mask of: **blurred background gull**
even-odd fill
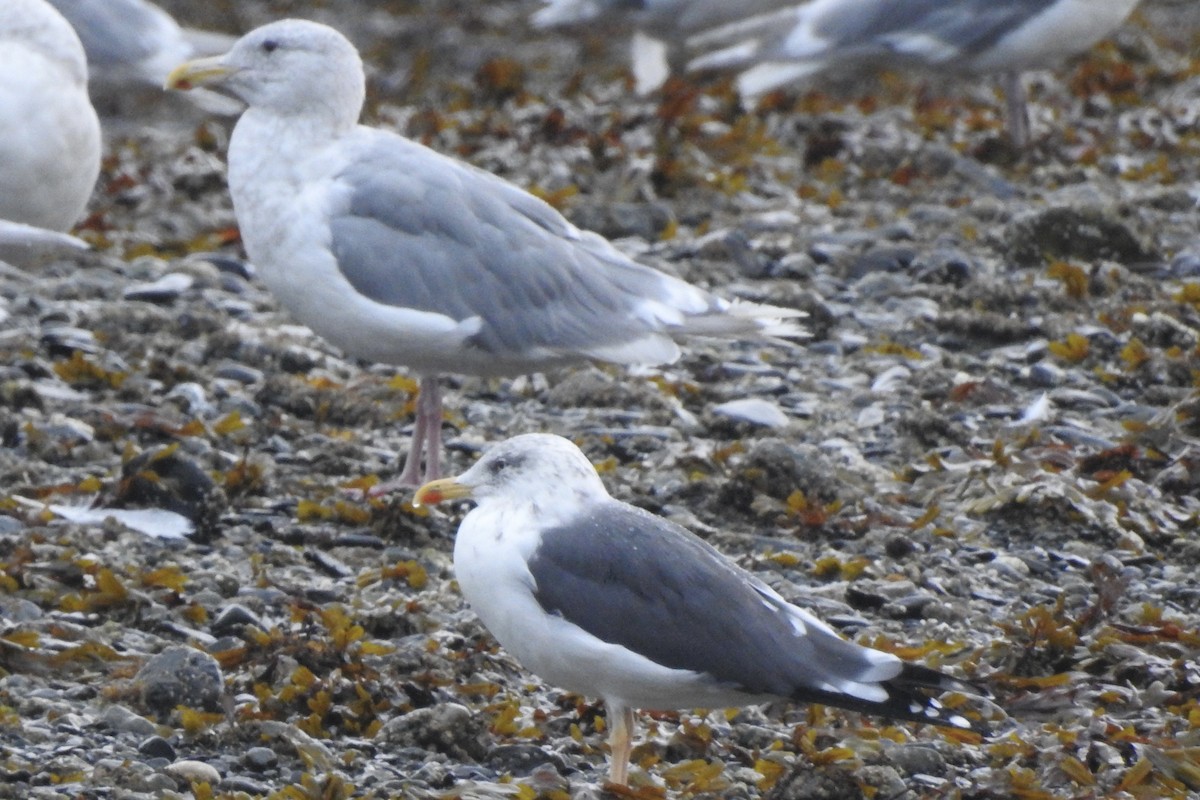
[[[68,22],[43,0],[5,0],[0,6],[0,259],[21,265],[35,260],[46,246],[86,246],[65,234],[83,214],[99,173],[101,149],[100,124],[88,97],[87,66],[82,45]]]

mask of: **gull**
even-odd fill
[[[19,256],[18,247],[48,244],[87,245],[65,234],[83,214],[99,173],[101,150],[100,125],[87,91],[87,66],[82,45],[68,22],[44,0],[4,0],[0,5],[0,244],[4,258]]]
[[[647,94],[660,88],[669,76],[683,42],[691,35],[738,21],[777,8],[781,0],[740,0],[734,3],[723,0],[642,0],[636,3],[629,0],[546,0],[546,4],[530,17],[536,28],[573,27],[591,31],[597,23],[629,22],[635,27],[630,46],[631,71],[638,94]]]
[[[230,46],[234,37],[219,33],[183,27],[167,12],[148,0],[48,0],[74,27],[84,47],[94,89],[99,87],[107,97],[128,94],[136,86],[160,88],[171,69],[186,59],[222,52]],[[231,115],[241,110],[240,104],[211,92],[197,92],[190,96],[200,107],[213,113]]]
[[[676,338],[693,334],[723,337],[799,337],[803,330],[784,318],[803,316],[799,311],[726,300],[631,260],[602,237],[578,230],[549,205],[504,180],[391,132],[358,124],[365,92],[362,62],[355,48],[335,29],[307,20],[282,20],[249,32],[223,56],[184,63],[168,76],[167,87],[220,86],[248,104],[230,136],[227,176],[245,250],[274,297],[298,320],[353,357],[411,368],[421,376],[412,444],[398,485],[416,485],[425,453],[425,480],[440,474],[441,401],[437,376],[444,371],[486,376],[514,375],[592,360],[629,364],[668,364],[681,356]]]
[[[636,709],[724,708],[779,700],[820,703],[884,716],[964,729],[980,727],[940,703],[935,695],[970,688],[943,673],[849,641],[681,526],[611,497],[585,455],[569,440],[550,434],[525,434],[496,445],[462,475],[425,484],[416,493],[413,504],[426,505],[467,497],[478,503],[461,522],[454,545],[454,570],[461,592],[484,625],[512,656],[548,683],[604,700],[610,732],[610,782],[626,785]]]
[[[1015,145],[1024,146],[1029,140],[1026,92],[1019,73],[1049,67],[1088,49],[1115,31],[1133,11],[1139,0],[813,0],[804,4],[788,0],[761,0],[730,21],[727,11],[740,6],[719,0],[648,0],[632,12],[630,4],[609,0],[548,0],[549,4],[534,15],[535,25],[550,25],[626,14],[661,38],[680,42],[693,57],[686,64],[687,71],[734,70],[739,94],[750,104],[766,93],[825,72],[837,73],[883,67],[920,68],[946,74],[968,75],[1002,73],[1005,85],[1009,135]]]

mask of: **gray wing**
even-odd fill
[[[366,145],[337,178],[350,186],[348,202],[331,216],[332,248],[342,273],[357,291],[380,303],[443,314],[460,321],[478,317],[482,326],[470,342],[486,352],[517,356],[541,348],[568,352],[636,339],[655,329],[653,322],[634,316],[635,309],[644,299],[661,299],[669,292],[664,275],[627,259],[603,240],[579,232],[551,207],[510,183],[390,133],[360,129]]]
[[[1058,0],[967,0],[951,3],[940,0],[896,0],[892,2],[873,0],[849,0],[814,20],[817,33],[830,41],[830,49],[851,54],[858,50],[887,55],[902,55],[915,53],[913,42],[922,38],[933,40],[960,52],[968,58],[986,50],[1006,35],[1054,4]]]
[[[898,0],[843,0],[839,2],[784,8],[705,31],[688,43],[706,52],[720,51],[721,57],[712,63],[719,66],[736,67],[756,62],[797,60],[858,62],[867,64],[905,61],[936,65],[971,59],[1052,5],[1057,0]],[[791,39],[794,30],[805,25],[811,26],[813,38],[805,37],[801,51]],[[754,47],[741,48],[745,42],[754,42]],[[696,63],[703,64],[709,59],[702,56]]]
[[[680,41],[689,35],[796,5],[795,0],[654,0],[547,0],[546,5],[532,16],[533,22],[537,27],[549,27],[595,23],[588,25],[588,31],[594,31],[597,25],[620,28],[634,25],[666,41]]]
[[[930,694],[965,687],[962,683],[923,666],[899,662],[892,671],[876,652],[845,640],[819,622],[798,627],[789,607],[779,596],[698,537],[668,521],[618,501],[609,501],[578,521],[542,532],[542,541],[529,560],[529,569],[536,583],[535,598],[547,612],[558,615],[604,641],[617,643],[664,666],[709,674],[715,681],[757,695],[774,695],[804,702],[818,702],[886,716],[967,728],[971,723],[941,707]],[[867,700],[836,689],[854,683],[875,685],[887,693],[884,700]]]
[[[669,667],[707,673],[721,683],[742,688],[749,693],[794,696],[809,684],[834,683],[874,665],[859,656],[862,649],[815,625],[800,636],[776,596],[706,543],[673,523],[614,500],[567,527],[546,530],[528,565],[536,583],[535,598],[545,608],[603,640],[616,643]]]
[[[156,53],[159,20],[149,13],[143,5],[127,0],[48,0],[74,27],[85,49],[90,66],[103,68],[134,65]]]

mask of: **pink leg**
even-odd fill
[[[440,462],[442,408],[439,383],[436,376],[425,376],[420,379],[413,432],[404,468],[400,475],[394,479],[374,486],[368,493],[371,497],[382,496],[401,488],[419,486],[422,482],[439,478]],[[424,452],[426,464],[422,481],[422,456]]]
[[[1031,137],[1030,125],[1026,89],[1020,73],[1016,72],[1009,72],[1004,74],[1004,83],[1006,99],[1006,110],[1009,136],[1013,145],[1018,148],[1024,148],[1029,144]]]
[[[609,738],[610,748],[610,782],[620,786],[627,786],[629,763],[633,745],[632,736],[635,723],[633,709],[606,699],[607,721],[611,729]]]
[[[422,379],[420,387],[419,408],[418,414],[424,416],[426,423],[424,433],[426,437],[425,448],[425,467],[423,483],[441,478],[440,460],[441,452],[441,439],[443,408],[439,380],[435,377]]]

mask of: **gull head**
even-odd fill
[[[469,469],[457,477],[433,481],[422,486],[414,497],[414,505],[431,505],[451,499],[470,498],[483,504],[490,501],[511,502],[534,501],[548,499],[583,502],[608,498],[608,493],[590,461],[573,443],[560,436],[548,434],[524,434],[495,445]]]
[[[284,116],[330,115],[352,124],[357,121],[365,95],[365,81],[362,63],[357,50],[341,33],[326,25],[304,20],[286,19],[260,27],[244,35],[224,55],[185,62],[174,69],[166,79],[165,88],[186,90],[201,86],[223,89],[245,101],[249,107]]]

